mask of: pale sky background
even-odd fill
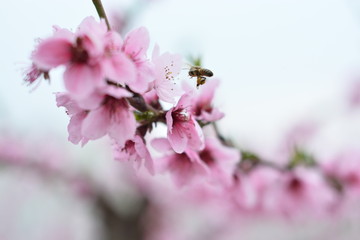
[[[360,117],[350,121],[344,119],[341,113],[346,113],[344,106],[347,89],[360,73],[360,1],[348,0],[226,0],[219,1],[199,0],[154,0],[133,22],[133,27],[146,26],[150,33],[152,44],[158,43],[162,51],[169,51],[174,53],[202,55],[205,67],[211,69],[222,81],[217,97],[217,104],[226,114],[220,125],[226,135],[230,136],[243,146],[267,152],[276,146],[286,130],[293,124],[306,119],[324,119],[332,122],[315,145],[332,152],[339,139],[343,139],[342,148],[346,143],[359,148],[360,140]],[[0,27],[1,31],[0,46],[0,131],[30,137],[40,135],[55,134],[69,147],[82,151],[80,147],[67,142],[67,130],[68,118],[62,109],[56,108],[54,93],[63,89],[60,77],[61,70],[54,74],[51,85],[44,82],[34,91],[30,93],[31,88],[23,84],[20,70],[29,64],[28,58],[34,46],[34,38],[51,36],[52,25],[75,29],[85,16],[97,16],[90,0],[18,0],[8,1],[2,0],[0,11]],[[115,11],[122,5],[129,5],[131,1],[115,1],[109,0],[104,2],[108,13]],[[254,237],[250,239],[262,239]]]

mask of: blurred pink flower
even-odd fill
[[[338,155],[329,161],[325,163],[323,167],[325,171],[330,177],[334,177],[339,183],[343,190],[348,194],[355,196],[360,197],[360,151],[356,150],[354,151],[348,151]]]
[[[229,187],[229,191],[232,196],[232,198],[236,205],[240,210],[253,213],[258,212],[264,211],[264,198],[270,186],[272,186],[277,179],[279,178],[280,172],[274,169],[267,167],[257,167],[248,173],[238,172],[234,175],[234,179],[233,186]]]
[[[125,161],[132,161],[139,169],[143,163],[145,167],[146,167],[150,174],[154,175],[154,171],[153,160],[145,144],[143,139],[138,135],[134,135],[136,136],[132,139],[131,140],[127,140],[124,146],[120,146],[116,145],[115,148],[115,158],[116,160]]]
[[[209,180],[214,183],[217,183],[229,185],[232,183],[233,177],[236,167],[240,160],[240,152],[233,148],[227,147],[221,144],[221,143],[217,138],[213,137],[205,138],[205,148],[197,153],[195,156],[207,166],[211,173]]]
[[[295,216],[300,217],[309,214],[313,216],[320,217],[332,212],[337,203],[338,197],[335,191],[324,178],[316,169],[306,168],[298,168],[280,175],[278,180],[274,181],[271,187],[269,187],[264,200],[265,205],[270,212],[282,214],[287,217],[291,217]]]
[[[161,172],[169,171],[176,185],[179,187],[183,186],[192,182],[199,178],[199,176],[209,175],[209,172],[205,164],[199,158],[195,152],[189,149],[180,154],[173,151],[171,146],[168,140],[164,138],[154,139],[152,142],[152,146],[157,150],[165,153],[165,156],[158,158],[155,162],[157,169]]]

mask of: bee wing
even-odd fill
[[[194,66],[188,63],[184,63],[185,66],[181,69],[186,70],[188,70],[192,67]]]

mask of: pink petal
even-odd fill
[[[94,140],[103,137],[107,132],[108,127],[110,124],[110,117],[109,113],[105,107],[101,107],[97,109],[89,112],[87,116],[83,121],[83,123],[81,129],[81,134],[85,137],[91,140]]]
[[[153,161],[149,152],[145,144],[142,139],[142,138],[137,135],[136,135],[134,139],[135,144],[135,148],[137,152],[144,160],[144,165],[151,175],[154,175],[154,168]]]
[[[72,116],[69,123],[67,128],[69,133],[69,135],[68,140],[73,143],[76,144],[78,144],[83,138],[82,134],[81,133],[81,126],[83,122],[83,121],[87,115],[88,114],[84,111],[82,112],[81,112]]]
[[[117,109],[115,115],[116,116],[111,116],[111,122],[109,126],[108,131],[109,136],[113,138],[120,146],[123,146],[127,140],[132,139],[133,139],[134,136],[136,131],[136,121],[134,116],[132,112],[127,108],[122,108],[124,109]]]
[[[196,122],[198,121],[194,121],[195,127],[190,129],[190,135],[189,144],[191,148],[198,151],[204,149],[205,146],[204,141],[204,137],[202,129],[198,123]]]
[[[53,37],[42,41],[32,56],[32,59],[37,67],[43,70],[49,70],[62,64],[68,63],[71,59],[72,55],[71,51],[72,43],[68,39],[60,38]]]
[[[101,104],[104,99],[104,94],[101,93],[97,91],[94,91],[87,95],[86,98],[77,99],[77,103],[82,109],[91,110],[97,109]]]
[[[134,30],[129,33],[128,34],[125,39],[123,47],[123,51],[136,61],[137,60],[142,60],[144,57],[149,46],[150,39],[149,34],[146,28],[145,27],[141,27],[139,28]]]
[[[201,111],[201,115],[196,118],[199,120],[201,120],[207,122],[211,122],[219,120],[224,117],[225,114],[219,111],[219,109],[215,108],[214,107],[210,113],[206,111]]]
[[[81,112],[83,109],[80,108],[76,102],[72,99],[71,98],[68,93],[56,93],[56,98],[57,106],[60,107],[65,107],[68,115],[72,115]]]
[[[168,152],[172,150],[172,148],[169,142],[166,138],[155,138],[157,139],[153,139],[151,142],[152,147],[155,147],[153,148],[160,152]]]
[[[169,142],[173,149],[176,153],[183,153],[185,150],[188,143],[188,139],[184,132],[181,130],[184,130],[175,125],[172,130],[172,132],[168,131],[168,134],[167,134]]]
[[[168,166],[169,170],[172,172],[172,176],[175,183],[178,187],[181,187],[188,183],[189,183],[196,179],[200,176],[206,174],[206,173],[205,169],[195,162],[191,162],[189,158],[186,154],[175,154],[172,158],[168,159],[170,160]]]
[[[135,65],[125,54],[119,53],[106,59],[102,62],[103,64],[104,74],[105,72],[106,77],[110,79],[110,80],[123,85],[135,82],[136,80],[137,74]]]
[[[64,80],[66,89],[74,96],[79,99],[89,96],[98,84],[99,85],[103,79],[103,77],[100,68],[95,66],[93,67],[81,64],[74,64],[69,66],[64,73]]]
[[[190,134],[189,140],[189,144],[190,148],[197,151],[200,150],[204,149],[205,146],[204,141],[204,137],[203,132],[197,121],[192,118],[190,121],[192,121],[193,125],[189,129],[189,136]]]
[[[104,50],[106,41],[107,28],[106,24],[104,20],[97,22],[94,17],[86,17],[79,26],[78,31],[77,29],[76,36],[77,36],[82,38],[82,42],[85,48],[91,57],[92,56],[98,56],[102,54]]]
[[[108,31],[106,35],[106,45],[111,49],[121,50],[121,48],[123,44],[123,40],[121,36],[118,32],[114,31]]]
[[[182,108],[183,109],[191,107],[194,103],[194,99],[193,92],[188,92],[184,94],[183,94],[179,100],[176,106],[176,109]]]
[[[154,87],[156,91],[159,98],[163,101],[170,103],[175,103],[175,97],[176,97],[182,94],[181,90],[174,82],[170,81],[161,81],[163,82],[158,82]]]
[[[201,105],[206,105],[211,104],[212,101],[214,97],[215,91],[218,87],[220,82],[219,79],[215,79],[217,78],[207,81],[207,82],[201,89],[197,102]]]
[[[54,35],[53,35],[54,37],[68,40],[69,42],[73,42],[75,37],[74,33],[70,31],[67,29],[61,28],[57,26],[53,26],[54,31]]]
[[[170,132],[171,134],[173,127],[173,120],[172,113],[174,110],[174,108],[171,108],[166,114],[166,125],[167,123],[168,132]]]
[[[129,83],[130,88],[134,91],[138,93],[144,93],[149,90],[149,83],[154,80],[154,76],[153,67],[150,62],[145,62],[137,66],[137,77],[135,81],[136,82]]]

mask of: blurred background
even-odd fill
[[[277,161],[276,157],[284,140],[295,131],[307,136],[307,126],[316,128],[316,135],[303,144],[320,159],[325,159],[344,149],[360,149],[360,104],[352,100],[360,87],[360,2],[355,0],[244,0],[234,1],[182,0],[103,0],[104,5],[111,22],[122,23],[123,33],[140,26],[147,27],[151,35],[151,49],[157,42],[162,50],[187,56],[201,56],[204,67],[211,69],[222,81],[215,102],[226,115],[219,125],[224,134],[244,148],[257,152],[271,160]],[[149,204],[132,176],[124,178],[126,166],[112,160],[111,149],[106,139],[88,143],[85,147],[75,146],[67,141],[67,130],[68,118],[63,109],[56,108],[54,93],[64,90],[61,80],[62,68],[52,75],[51,85],[44,81],[38,87],[27,87],[22,80],[22,72],[30,62],[29,57],[37,38],[50,36],[53,24],[74,30],[85,16],[98,16],[91,1],[51,0],[16,0],[2,2],[0,27],[2,31],[0,65],[1,74],[0,89],[0,155],[12,161],[0,165],[0,239],[116,239],[107,236],[112,223],[124,224],[125,230],[117,230],[129,239],[143,239],[134,235],[141,211]],[[290,227],[284,223],[256,219],[243,224],[241,239],[268,239],[270,233],[278,239],[328,239],[329,228],[338,234],[334,239],[356,239],[359,222],[347,220],[336,225],[314,222]],[[120,206],[119,214],[114,214],[114,205]],[[201,239],[193,236],[186,239]],[[122,215],[131,216],[120,219]]]

